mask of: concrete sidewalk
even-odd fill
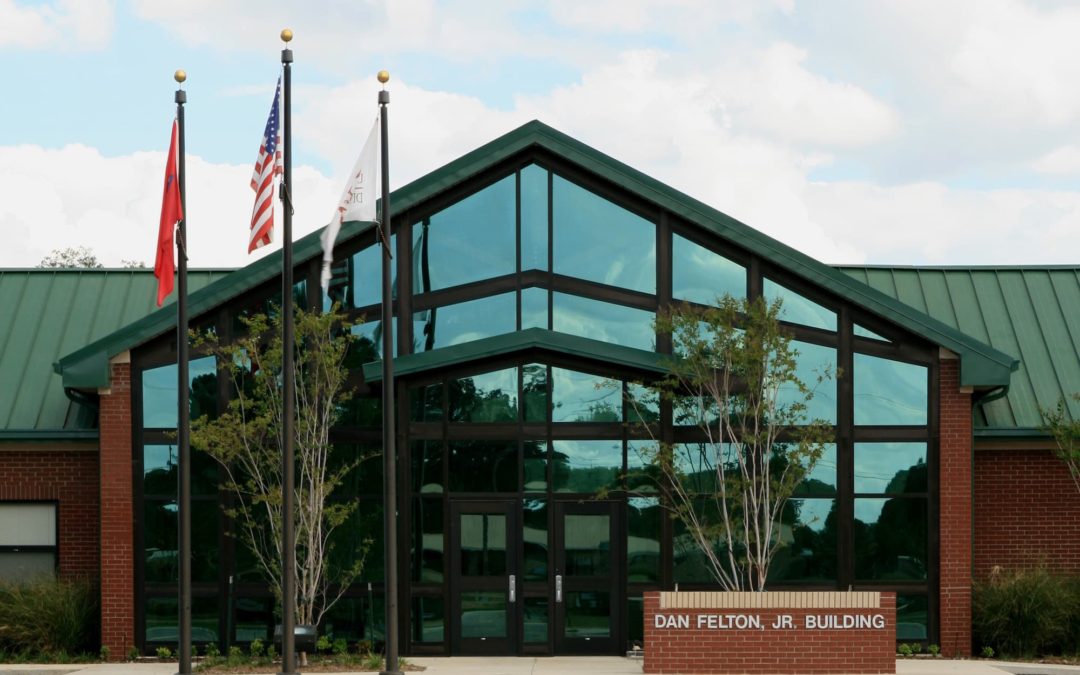
[[[614,657],[408,657],[408,663],[426,667],[425,675],[575,675],[581,673],[592,675],[640,675],[642,671],[642,660]],[[902,659],[897,661],[897,675],[1080,675],[1080,666],[1067,666],[975,660],[921,659]],[[177,671],[177,663],[144,663],[140,664],[0,665],[0,675],[174,675]],[[338,673],[334,675],[370,675],[370,673]]]

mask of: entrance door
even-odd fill
[[[622,598],[618,592],[622,571],[615,502],[588,501],[584,502],[555,502],[554,547],[555,551],[554,624],[555,652],[561,654],[615,654],[617,637],[621,633]]]
[[[517,622],[516,618],[518,571],[516,542],[519,536],[516,514],[516,502],[507,500],[492,501],[451,501],[451,559],[451,653],[465,655],[503,655],[516,654],[518,649]]]

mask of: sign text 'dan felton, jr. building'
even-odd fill
[[[645,594],[645,673],[895,673],[895,594],[882,592],[800,592],[740,593],[712,592],[650,592]]]

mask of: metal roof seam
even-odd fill
[[[1034,316],[1035,321],[1039,331],[1039,334],[1045,337],[1047,335],[1046,328],[1038,310],[1040,305],[1036,303],[1031,291],[1031,286],[1028,275],[1032,272],[1027,270],[1020,270],[1019,272],[1024,282],[1023,286]],[[1065,387],[1057,368],[1050,368],[1057,386],[1057,391],[1064,391]],[[1038,406],[1040,418],[1042,418],[1043,406],[1043,402],[1039,400],[1039,390],[1033,387],[1036,397],[1036,402]],[[1044,340],[1043,347],[1048,348]]]

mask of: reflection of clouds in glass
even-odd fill
[[[673,284],[673,298],[705,304],[712,304],[720,297],[726,294],[742,299],[746,294],[746,271],[744,267],[687,239],[675,234],[673,238],[672,264]]]
[[[807,404],[807,408],[802,418],[803,422],[819,419],[829,423],[835,423],[837,413],[836,386],[836,352],[835,348],[792,340],[791,345],[798,353],[796,375],[805,385],[813,391],[813,397]],[[781,405],[789,405],[803,401],[803,396],[793,384],[789,383],[781,386],[778,400]],[[817,379],[826,373],[832,374],[829,378],[819,383]]]
[[[585,441],[559,440],[553,442],[554,455],[572,469],[603,468],[621,468],[622,464],[621,442],[612,440]]]
[[[855,520],[861,522],[866,525],[872,525],[876,524],[882,513],[884,506],[890,500],[886,499],[873,499],[861,498],[855,500],[854,509]]]
[[[856,353],[854,357],[854,377],[855,424],[896,425],[927,425],[928,379],[928,367]]]
[[[548,290],[533,287],[522,289],[521,294],[521,326],[522,330],[530,328],[548,328]]]
[[[655,350],[654,313],[563,293],[553,293],[553,328],[557,331],[611,343],[647,350]]]
[[[498,395],[505,396],[511,407],[516,409],[517,403],[517,368],[503,370],[474,375],[462,379],[462,382],[471,381],[477,398],[486,398]]]
[[[176,363],[146,370],[142,372],[143,428],[175,428],[177,424],[178,403],[177,405],[178,373]],[[216,359],[212,356],[189,360],[189,387],[198,378],[204,376],[216,376]]]
[[[803,325],[832,331],[836,331],[837,321],[836,313],[775,282],[766,278],[763,284],[763,295],[770,304],[777,299],[782,299],[783,303],[780,314],[782,320]]]
[[[809,528],[817,533],[824,532],[827,518],[833,507],[835,499],[792,499],[791,502],[795,505],[798,519],[798,524]]]
[[[824,445],[822,453],[812,469],[804,478],[804,485],[810,481],[815,481],[829,486],[835,488],[837,483],[837,469],[836,448],[835,444],[830,443]],[[802,463],[805,467],[806,462]]]
[[[479,339],[513,332],[516,327],[516,298],[514,292],[440,307],[434,311],[434,348],[449,346]],[[422,344],[426,336],[422,331],[413,336]],[[430,313],[416,313],[416,318],[425,318],[430,322]]]
[[[553,388],[553,422],[589,421],[593,419],[593,413],[600,410],[611,410],[621,421],[621,391],[618,384],[604,377],[557,368],[552,368]]]
[[[153,471],[158,470],[170,471],[177,466],[178,460],[178,451],[175,445],[146,445],[144,448],[144,474],[148,474]]]
[[[888,443],[855,443],[854,463],[855,492],[884,492],[898,473],[926,463],[926,443],[916,442],[890,442]]]

